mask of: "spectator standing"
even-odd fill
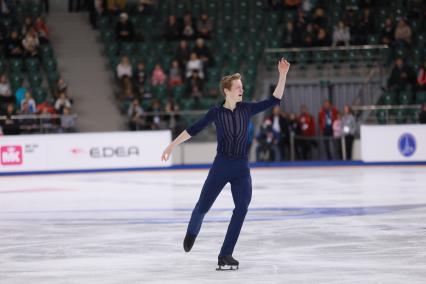
[[[320,111],[318,115],[318,118],[320,130],[321,135],[324,137],[324,145],[326,153],[327,160],[331,160],[332,158],[331,140],[333,136],[333,124],[337,117],[337,111],[334,106],[332,106],[329,100],[325,100],[327,101],[324,101],[323,106]]]
[[[352,151],[355,134],[356,128],[356,124],[355,117],[354,117],[352,109],[347,105],[345,106],[344,107],[344,113],[341,119],[341,123],[342,135],[344,135],[345,143],[346,156],[347,160],[352,160]]]
[[[298,119],[300,128],[301,135],[304,138],[313,138],[315,135],[315,123],[314,118],[309,112],[306,106],[302,104],[301,108],[301,112]],[[314,140],[304,139],[299,142],[300,158],[304,160],[308,160],[312,159],[312,148],[314,144]]]
[[[333,134],[334,142],[333,144],[335,145],[337,157],[338,159],[342,159],[342,144],[341,140],[342,136],[342,125],[341,116],[339,112],[337,112],[337,115],[335,120],[334,121],[332,126],[333,130]]]

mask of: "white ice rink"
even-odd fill
[[[184,253],[182,243],[188,220],[208,170],[191,170],[0,177],[0,283],[85,283],[354,283],[426,283],[426,167],[412,167],[275,168],[253,170],[253,198],[234,256],[241,262],[239,271],[215,272],[217,257],[233,207],[229,186],[225,188],[206,218],[200,234],[191,253]]]

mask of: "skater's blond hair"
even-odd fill
[[[232,86],[232,82],[235,80],[241,80],[241,76],[238,72],[234,74],[222,77],[220,83],[220,91],[222,95],[226,96],[224,90],[226,89],[230,90]]]

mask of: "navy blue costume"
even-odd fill
[[[217,154],[204,184],[198,201],[192,213],[187,232],[190,235],[197,236],[200,230],[204,216],[209,210],[224,186],[229,182],[235,207],[219,256],[227,256],[232,254],[243,224],[251,198],[252,192],[251,176],[248,164],[248,129],[250,118],[254,115],[271,107],[280,103],[280,99],[273,96],[257,103],[242,102],[238,102],[235,109],[232,111],[222,106],[216,106],[210,109],[204,117],[188,128],[186,130],[190,136],[194,136],[214,121],[216,127],[218,144],[217,149]]]

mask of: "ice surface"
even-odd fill
[[[201,187],[207,174],[207,170],[188,170],[6,177],[0,177],[0,283],[250,283],[426,283],[426,167],[337,167],[333,168],[283,168],[253,169],[253,199],[233,256],[241,262],[239,271],[215,272],[217,258],[233,208],[229,185],[225,188],[208,214],[192,251],[188,253],[183,252],[182,243],[191,211],[199,195]]]

